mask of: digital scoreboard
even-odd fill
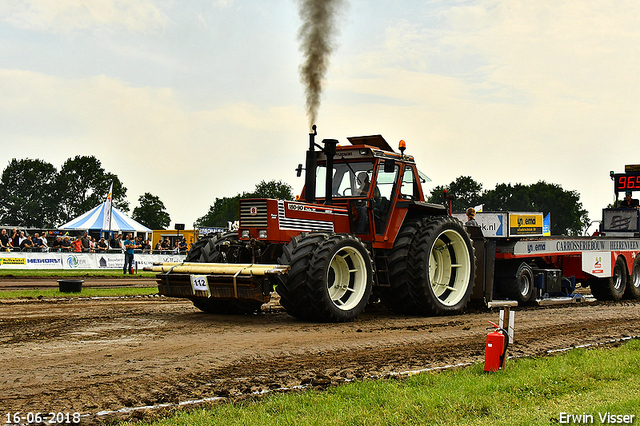
[[[625,173],[621,173],[617,174],[611,171],[611,177],[614,181],[614,191],[617,193],[623,193],[627,191],[640,191],[640,165],[625,165]]]
[[[640,173],[626,173],[624,174],[617,174],[613,175],[615,184],[615,191],[619,193],[624,192],[628,190],[635,191],[640,191]]]

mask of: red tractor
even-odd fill
[[[460,221],[450,216],[444,206],[425,202],[420,175],[413,157],[405,154],[404,141],[400,143],[400,153],[395,152],[380,135],[348,138],[350,146],[339,146],[336,139],[324,139],[322,145],[315,143],[316,129],[314,125],[306,155],[305,186],[299,201],[268,199],[241,199],[239,207],[239,230],[199,240],[193,247],[182,264],[165,264],[156,267],[160,294],[191,299],[196,307],[206,312],[232,314],[247,313],[258,310],[263,303],[268,302],[273,289],[280,295],[280,303],[292,316],[309,321],[338,322],[353,320],[364,310],[373,293],[398,314],[435,315],[460,312],[470,299],[475,275],[475,256],[471,238]]]

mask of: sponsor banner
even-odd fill
[[[178,263],[183,262],[186,256],[185,255],[171,254],[135,254],[134,260],[137,264],[138,269],[141,269],[145,267],[152,267],[154,263],[158,263],[173,262]],[[124,266],[121,264],[120,269]]]
[[[0,255],[0,268],[5,269],[26,269],[26,263],[24,255],[19,253],[11,253],[7,252]]]
[[[494,212],[477,212],[475,218],[482,230],[484,237],[493,238],[507,238],[507,225],[508,213]],[[467,223],[468,219],[465,213],[457,213],[452,215],[464,223]]]
[[[640,251],[640,239],[594,239],[586,236],[584,239],[548,239],[533,241],[517,241],[513,247],[513,254],[518,255],[534,254],[537,255],[570,253],[581,253],[590,252],[631,251]]]
[[[97,253],[95,255],[97,259],[96,263],[98,269],[123,269],[124,265],[124,253]]]
[[[0,269],[122,269],[124,265],[124,253],[56,253],[4,252],[0,252]],[[174,254],[135,254],[134,259],[140,269],[146,266],[152,267],[154,263],[173,262],[178,263],[184,261],[186,255]]]
[[[27,269],[62,269],[62,262],[61,255],[57,253],[53,254],[54,253],[27,253],[25,258]]]
[[[96,260],[95,253],[73,253],[69,254],[65,253],[61,254],[62,258],[62,269],[97,269],[97,264]]]
[[[543,236],[543,217],[542,213],[513,213],[509,212],[509,237],[518,236]]]
[[[223,233],[227,231],[227,229],[226,228],[214,227],[199,227],[198,230],[198,234],[202,236],[203,235],[205,235],[213,233]]]

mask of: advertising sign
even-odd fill
[[[515,213],[509,212],[509,237],[518,236],[525,236],[529,237],[534,236],[543,236],[543,213]]]
[[[611,266],[611,252],[583,252],[581,257],[582,261],[582,271],[597,277],[604,278],[611,277],[612,268]]]
[[[495,238],[506,238],[508,237],[507,233],[508,213],[504,212],[477,212],[475,218],[482,230],[484,237]],[[457,213],[452,215],[464,223],[467,223],[467,216],[463,213]]]

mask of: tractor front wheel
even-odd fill
[[[372,260],[368,251],[357,237],[346,234],[331,234],[314,233],[294,237],[284,249],[279,263],[291,265],[290,272],[282,277],[276,289],[282,298],[280,302],[292,316],[306,320],[326,322],[340,322],[353,321],[364,309],[372,291]]]
[[[475,256],[470,237],[459,220],[448,216],[436,216],[420,219],[410,219],[403,225],[389,254],[390,287],[380,287],[381,298],[395,313],[414,315],[437,315],[461,312],[470,299],[475,276]]]

